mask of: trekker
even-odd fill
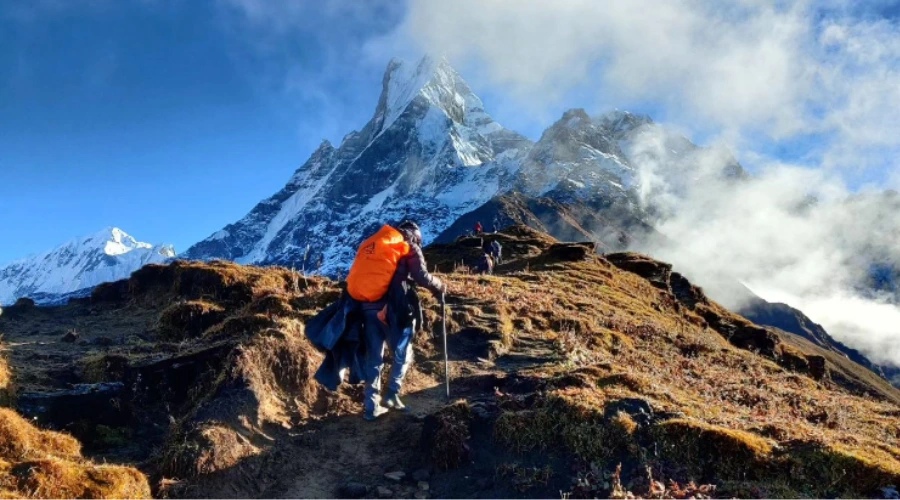
[[[364,398],[364,418],[371,421],[386,413],[388,409],[405,410],[405,406],[399,397],[403,380],[413,360],[413,336],[417,328],[421,327],[421,308],[415,289],[410,286],[410,280],[425,288],[438,297],[447,289],[438,278],[429,273],[421,250],[422,236],[417,223],[405,220],[395,228],[386,225],[360,246],[347,279],[347,291],[352,298],[360,302],[363,315],[366,354],[363,362]],[[381,385],[381,372],[384,362],[384,349],[386,341],[394,357],[387,391],[383,399],[379,396]]]
[[[483,227],[482,223],[479,221],[475,223],[474,229],[474,233],[475,235],[479,235],[483,234]]]
[[[490,247],[490,254],[493,260],[495,265],[499,265],[502,264],[502,246],[499,241],[495,239],[495,240],[491,242]]]
[[[489,253],[485,252],[483,255],[476,268],[476,272],[480,274],[492,274],[494,265],[494,262]]]

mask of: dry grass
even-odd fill
[[[179,341],[200,336],[205,331],[222,320],[225,315],[225,309],[221,305],[202,300],[178,301],[163,310],[160,316],[158,330],[162,339],[173,341]]]
[[[11,369],[5,351],[0,357],[0,407],[5,407],[10,406],[15,402],[16,387],[13,378]]]
[[[850,386],[831,376],[839,367],[825,359],[825,372],[812,371],[824,361],[800,345],[787,346],[710,302],[697,299],[700,289],[680,282],[681,299],[672,290],[617,267],[579,245],[558,245],[547,237],[526,231],[503,235],[506,262],[494,276],[448,273],[451,301],[447,327],[450,334],[482,335],[498,353],[527,337],[554,347],[556,356],[526,373],[540,388],[532,404],[503,406],[494,428],[495,439],[519,452],[565,450],[587,461],[614,466],[618,461],[669,468],[681,483],[714,481],[732,494],[743,496],[761,492],[774,496],[865,495],[890,484],[900,484],[900,408],[896,394],[861,377]],[[178,342],[136,342],[99,353],[68,352],[86,380],[117,380],[129,366],[174,364],[183,357],[215,352],[201,373],[179,382],[191,388],[174,415],[170,435],[164,446],[162,469],[182,478],[229,468],[271,446],[270,432],[327,415],[359,409],[342,394],[326,394],[311,378],[321,358],[304,336],[302,322],[339,296],[339,284],[318,277],[299,280],[287,269],[177,262],[167,266],[147,266],[130,279],[127,287],[108,287],[104,291],[137,315],[153,311],[162,336]],[[434,458],[440,467],[452,467],[464,461],[472,411],[463,402],[433,416]],[[55,455],[19,459],[81,462],[71,438],[53,434],[31,434],[11,419],[11,453],[23,453],[46,444]],[[459,245],[445,245],[429,250],[429,263],[452,270],[462,259]],[[439,315],[436,301],[424,293],[427,329],[436,327]],[[416,347],[427,355],[434,353],[428,335],[419,335]],[[744,336],[736,338],[725,330],[734,326]],[[461,242],[466,249],[481,250],[471,242]],[[637,259],[642,266],[654,266],[650,260]],[[79,329],[90,338],[90,325]]]
[[[425,449],[429,449],[432,461],[441,470],[453,469],[458,467],[469,458],[469,448],[467,442],[470,437],[470,425],[472,418],[471,410],[467,402],[459,401],[428,417],[423,432],[423,438],[425,442]]]
[[[559,443],[586,460],[608,461],[613,457],[631,456],[633,460],[646,460],[641,448],[657,449],[663,462],[680,465],[685,478],[698,480],[711,476],[724,483],[755,484],[762,492],[793,492],[808,495],[860,495],[873,493],[877,487],[900,483],[900,408],[892,402],[898,394],[884,386],[839,385],[823,373],[813,373],[810,367],[824,362],[818,354],[784,344],[753,325],[710,302],[689,308],[668,290],[635,274],[620,270],[601,258],[555,261],[534,256],[508,264],[506,275],[483,277],[454,273],[449,279],[451,296],[473,310],[488,306],[504,311],[512,325],[512,340],[523,330],[555,341],[568,361],[534,373],[549,386],[534,408],[511,410],[498,417],[494,437],[517,451],[551,449]],[[640,424],[624,414],[605,415],[606,406],[625,399],[645,400],[656,412],[682,416]],[[770,356],[737,345],[710,320],[715,314],[723,329],[732,323],[752,335],[747,342],[775,342]],[[458,316],[452,326],[457,328],[483,321],[479,316]],[[703,293],[695,287],[689,287],[692,294]],[[503,332],[498,323],[490,331]],[[449,247],[440,251],[451,256]]]
[[[147,478],[139,471],[130,467],[98,465],[81,458],[81,444],[69,435],[39,429],[11,410],[0,408],[0,491],[5,497],[62,498],[150,498],[150,490]]]

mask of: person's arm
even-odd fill
[[[427,266],[421,248],[416,245],[410,245],[410,252],[407,257],[408,263],[409,274],[413,281],[419,285],[426,288],[436,296],[440,296],[444,291],[445,287],[441,280],[427,271]]]

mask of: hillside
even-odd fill
[[[372,424],[361,420],[360,387],[346,386],[336,394],[319,387],[311,378],[322,357],[303,337],[303,322],[338,296],[340,284],[324,278],[307,278],[283,268],[260,268],[221,262],[148,265],[127,280],[98,287],[91,297],[53,308],[34,308],[26,300],[6,310],[0,320],[9,365],[17,390],[16,409],[46,428],[67,431],[82,441],[87,457],[135,466],[148,476],[156,497],[312,497],[389,495],[403,497],[547,497],[567,493],[574,497],[644,495],[742,497],[877,496],[882,488],[900,483],[900,393],[869,371],[790,334],[759,327],[719,306],[667,265],[634,253],[595,254],[594,243],[563,243],[526,227],[516,226],[489,237],[502,239],[508,261],[491,277],[467,272],[482,242],[472,237],[428,248],[425,255],[450,284],[448,327],[453,401],[443,400],[443,361],[439,345],[425,332],[416,338],[416,363],[405,394],[413,415],[392,414]],[[426,297],[426,332],[439,331],[438,304]],[[397,481],[384,475],[403,471]]]

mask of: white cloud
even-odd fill
[[[839,175],[825,169],[804,167],[773,162],[763,166],[756,177],[745,182],[732,183],[709,177],[694,180],[685,192],[676,192],[671,184],[658,185],[664,194],[653,199],[668,204],[663,212],[668,215],[657,226],[667,237],[641,243],[642,250],[673,263],[681,271],[706,288],[710,296],[733,309],[740,309],[749,297],[736,285],[739,280],[768,300],[784,302],[802,311],[836,337],[879,361],[900,365],[900,313],[898,296],[874,293],[869,285],[872,264],[889,265],[900,270],[900,199],[878,191],[850,192]],[[660,162],[638,162],[641,170],[652,170],[674,162],[659,149]],[[716,156],[701,152],[696,160],[701,167],[704,161],[716,168],[723,165]]]
[[[748,136],[762,136],[775,141],[811,134],[827,134],[828,146],[815,151],[817,159],[830,167],[858,167],[858,154],[867,165],[883,159],[885,151],[865,152],[868,147],[895,149],[900,145],[898,115],[890,110],[900,108],[900,88],[895,70],[900,64],[900,49],[896,23],[849,16],[851,2],[761,1],[747,0],[736,2],[673,0],[568,0],[541,2],[458,0],[453,2],[422,0],[409,3],[409,11],[402,26],[388,38],[396,48],[412,44],[422,50],[445,54],[455,63],[465,66],[473,64],[495,87],[517,95],[524,109],[538,111],[575,89],[594,88],[596,102],[609,109],[627,102],[650,102],[664,108],[671,121],[707,132],[714,131],[741,147]]]

